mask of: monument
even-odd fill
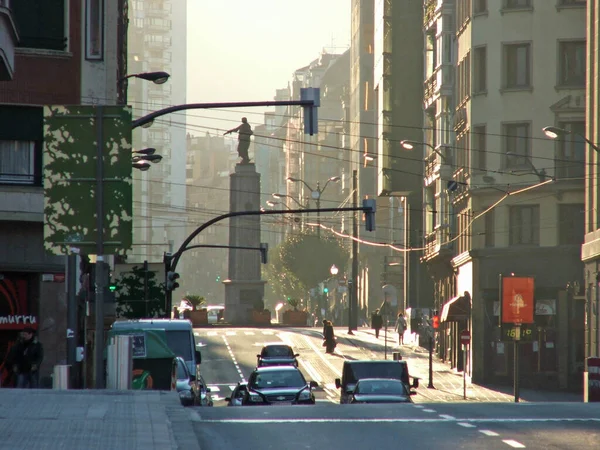
[[[241,249],[229,249],[229,256],[228,279],[223,281],[225,288],[225,321],[232,324],[250,324],[252,320],[252,309],[264,309],[263,302],[265,281],[261,280],[261,267],[260,252],[255,250]],[[238,163],[235,167],[235,172],[230,175],[230,211],[258,211],[260,207],[260,174],[256,172],[255,163]],[[260,215],[233,217],[229,219],[229,246],[259,247],[261,238],[260,221]]]

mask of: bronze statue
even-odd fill
[[[242,159],[241,163],[246,164],[250,163],[248,152],[250,144],[250,136],[254,134],[251,128],[252,127],[248,124],[246,116],[241,118],[242,124],[237,127],[227,131],[223,134],[225,135],[229,134],[233,132],[238,132],[238,154]]]

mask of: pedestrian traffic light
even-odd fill
[[[167,291],[172,291],[176,289],[180,286],[178,282],[176,281],[181,277],[178,273],[171,271],[170,270],[167,274],[167,280],[166,287]]]
[[[439,317],[438,315],[434,315],[432,319],[433,319],[432,323],[433,327],[433,329],[438,329],[439,327]]]
[[[220,282],[221,280],[221,279],[220,275],[217,275],[216,278],[216,282]]]
[[[363,208],[369,208],[364,211],[365,225],[365,229],[370,232],[375,230],[375,221],[376,203],[376,199],[363,199]]]
[[[324,287],[323,289],[323,293],[327,294],[329,290],[328,287]]]

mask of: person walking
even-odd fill
[[[326,353],[333,353],[336,346],[334,330],[332,322],[324,319],[324,328],[323,332],[324,340],[324,345],[326,348]]]
[[[15,345],[11,348],[8,358],[8,366],[11,367],[17,378],[17,388],[39,388],[39,371],[40,365],[43,359],[43,349],[42,344],[37,340],[35,328],[27,327],[22,331],[19,339]]]
[[[371,323],[372,328],[375,330],[375,334],[376,338],[379,338],[379,334],[381,329],[383,326],[383,318],[380,314],[380,310],[376,309],[374,313],[372,314]]]
[[[407,327],[406,319],[404,318],[403,313],[399,313],[395,327],[395,330],[398,334],[399,343],[398,345],[400,346],[404,344],[403,341],[404,333]]]

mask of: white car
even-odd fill
[[[224,306],[209,306],[207,307],[208,319],[208,323],[210,324],[214,324],[218,323],[220,318],[222,317],[224,309]]]

